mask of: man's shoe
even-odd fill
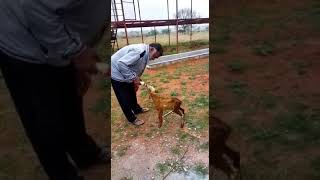
[[[136,116],[138,114],[144,113],[149,111],[149,108],[141,108],[141,110],[137,112],[135,112]]]
[[[89,168],[93,166],[99,165],[103,165],[107,164],[111,162],[111,155],[110,148],[104,147],[102,147],[100,152],[96,158],[85,164],[79,164],[77,165],[79,169],[84,170]]]
[[[136,119],[134,122],[131,122],[132,124],[137,126],[145,124],[144,123],[144,121],[137,118]]]

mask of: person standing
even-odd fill
[[[108,1],[103,0],[91,1],[65,0],[27,0],[23,1],[11,0],[1,0],[0,5],[0,69],[26,133],[44,169],[50,180],[78,180],[83,179],[78,173],[78,168],[86,168],[98,163],[106,163],[110,161],[110,155],[105,148],[100,147],[86,132],[83,110],[83,97],[90,84],[90,76],[97,72],[95,64],[99,59],[92,46],[102,35],[108,19],[107,11]]]
[[[150,109],[146,108],[142,108],[137,102],[136,91],[138,90],[140,83],[140,78],[143,73],[146,66],[149,61],[158,58],[163,55],[163,49],[160,43],[152,43],[150,44],[134,44],[126,46],[122,48],[112,55],[111,60],[111,80],[112,86],[118,101],[125,116],[128,121],[134,125],[140,125],[144,124],[144,121],[137,118],[136,116],[137,114],[146,112]]]

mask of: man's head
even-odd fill
[[[163,49],[161,45],[162,44],[156,43],[153,43],[149,44],[149,58],[150,60],[154,60],[154,59],[158,58],[163,55]]]

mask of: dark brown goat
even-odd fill
[[[232,130],[230,126],[218,118],[214,116],[210,116],[210,133],[212,137],[212,139],[210,139],[210,155],[212,162],[213,167],[216,169],[222,170],[228,177],[231,180],[232,180],[240,179],[240,153],[230,148],[226,143],[230,135]],[[230,164],[229,161],[233,161]]]

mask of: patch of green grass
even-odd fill
[[[235,60],[231,62],[227,64],[227,65],[230,70],[230,71],[235,72],[239,72],[241,73],[245,71],[248,67],[248,65],[242,60]]]
[[[312,173],[314,177],[319,179],[320,177],[320,157],[319,157],[312,159],[310,162],[310,167],[312,171]]]
[[[208,72],[210,68],[209,62],[208,64],[206,64],[204,65],[204,69]]]
[[[247,95],[248,93],[248,89],[247,91],[248,85],[246,83],[238,81],[232,81],[231,83],[227,85],[227,88],[230,89],[232,93],[238,96],[243,97]]]
[[[205,150],[209,150],[209,141],[208,141],[204,143],[199,146],[199,149]]]
[[[180,150],[179,146],[176,146],[171,148],[171,153],[175,155],[180,155],[181,153],[181,148]]]
[[[184,81],[181,81],[181,85],[186,85],[186,81],[182,80]]]
[[[269,141],[269,142],[278,143],[282,145],[294,148],[301,148],[309,145],[311,146],[320,143],[319,138],[320,140],[320,116],[319,112],[312,112],[307,108],[302,105],[296,105],[293,107],[289,107],[289,109],[285,111],[281,111],[275,115],[274,120],[274,125],[269,128],[256,128],[252,131],[252,139],[262,141],[264,142]]]
[[[96,104],[92,107],[91,106],[90,110],[96,113],[104,113],[107,109],[109,104],[109,100],[105,98],[102,98],[98,100]]]
[[[154,134],[153,131],[148,131],[150,132],[145,133],[145,136],[149,138],[151,138],[153,135]]]
[[[212,50],[213,52],[211,53],[216,54],[224,54],[228,52],[226,48],[217,46],[214,46]]]
[[[162,78],[161,80],[160,78],[160,82],[164,83],[168,83],[171,82],[167,79]]]
[[[141,78],[145,83],[146,81],[150,80],[151,77],[152,76],[146,73],[144,73]]]
[[[167,78],[167,76],[168,76],[166,72],[160,72],[156,74],[153,76],[156,78]]]
[[[178,135],[179,141],[185,142],[185,140],[186,142],[189,136],[187,133],[180,131],[179,130]]]
[[[178,93],[176,91],[172,91],[174,92],[171,92],[171,96],[178,96]]]
[[[274,52],[275,47],[273,43],[265,41],[260,44],[258,44],[252,47],[253,53],[260,56],[267,56],[273,54]]]
[[[209,170],[208,166],[207,168],[205,164],[201,163],[197,163],[193,169],[195,172],[197,174],[201,176],[204,176],[208,174]]]
[[[278,98],[270,93],[262,93],[264,94],[260,95],[259,100],[260,103],[264,108],[269,109],[274,109],[276,107],[277,103],[276,104],[277,99]]]
[[[119,180],[133,180],[133,177],[131,176],[129,177],[123,177]]]
[[[145,97],[149,94],[148,91],[141,91],[140,95],[143,97]]]
[[[225,32],[221,33],[222,32],[218,33],[214,36],[213,36],[211,40],[213,44],[218,45],[224,45],[228,43],[230,39],[230,37],[229,33]]]
[[[161,173],[159,174],[163,174],[170,170],[171,166],[169,162],[164,162],[166,163],[157,163],[156,165],[156,169]]]
[[[200,117],[202,118],[191,116],[192,115],[187,115],[189,116],[185,117],[187,122],[188,122],[188,127],[192,129],[193,131],[197,131],[200,132],[206,130],[210,129],[209,128],[209,119],[208,115],[206,116]]]
[[[99,89],[103,91],[109,90],[111,85],[111,84],[110,80],[108,80],[102,79],[104,80],[100,80],[99,85]]]
[[[195,80],[196,79],[195,75],[192,75],[187,79],[191,80]]]
[[[165,91],[165,89],[160,87],[160,88],[155,87],[156,89],[156,93],[161,93]]]
[[[128,150],[129,147],[127,146],[121,146],[118,150],[117,154],[120,158],[121,157],[125,155],[127,150]]]
[[[11,176],[11,177],[16,175],[18,170],[19,169],[15,158],[10,154],[5,154],[0,157],[0,177],[2,176],[6,177],[7,175],[8,177]]]
[[[179,143],[184,144],[188,142],[194,144],[198,143],[198,141],[200,140],[195,137],[187,133],[180,130],[178,132],[178,136],[179,140],[178,141]],[[186,117],[186,122],[188,122],[187,118]],[[189,125],[191,124],[188,124],[189,129],[190,128]]]
[[[207,47],[209,43],[209,40],[196,40],[189,42],[190,41],[184,42],[179,42],[179,52],[183,52],[188,51],[191,47],[191,49]],[[163,47],[165,54],[166,55],[175,54],[176,52],[176,46],[171,44],[170,47],[168,44],[164,44]]]
[[[257,141],[264,141],[271,140],[278,137],[279,135],[280,134],[276,131],[271,130],[273,129],[268,129],[261,128],[257,129],[251,129],[252,133],[252,138]]]
[[[160,174],[164,174],[170,170],[173,169],[172,172],[184,172],[183,168],[184,166],[184,160],[180,160],[178,161],[171,159],[167,159],[165,162],[161,163],[157,163],[156,165],[156,169]]]
[[[193,102],[191,102],[191,107],[204,108],[209,107],[209,99],[207,95],[199,94],[201,95],[197,96]]]
[[[320,119],[318,114],[308,114],[307,112],[301,111],[289,111],[277,115],[276,118],[276,122],[278,122],[276,125],[276,129],[279,129],[280,132],[283,132],[282,137],[282,142],[286,144],[291,144],[291,143],[295,144],[300,143],[308,143],[319,142],[320,134],[320,126],[319,119]]]
[[[180,79],[180,76],[179,75],[175,75],[171,78],[174,79]]]
[[[132,137],[136,137],[140,134],[139,133],[138,131],[134,131],[129,135]]]
[[[263,19],[258,13],[243,7],[240,13],[240,16],[237,17],[232,20],[230,27],[234,31],[243,32],[249,33],[248,32],[252,33],[256,32],[262,28],[263,28],[266,22],[266,19]]]
[[[262,165],[262,163],[260,162],[255,163],[251,162],[251,163],[241,165],[241,175],[243,178],[244,176],[246,180],[285,180],[290,179],[290,171],[284,167],[276,167],[269,165],[271,166]]]
[[[210,109],[214,110],[222,107],[222,105],[221,101],[214,96],[211,96],[209,102],[210,100],[209,105]]]
[[[310,66],[310,64],[304,61],[296,61],[292,63],[293,68],[294,68],[298,75],[303,75],[307,73],[307,70]]]

